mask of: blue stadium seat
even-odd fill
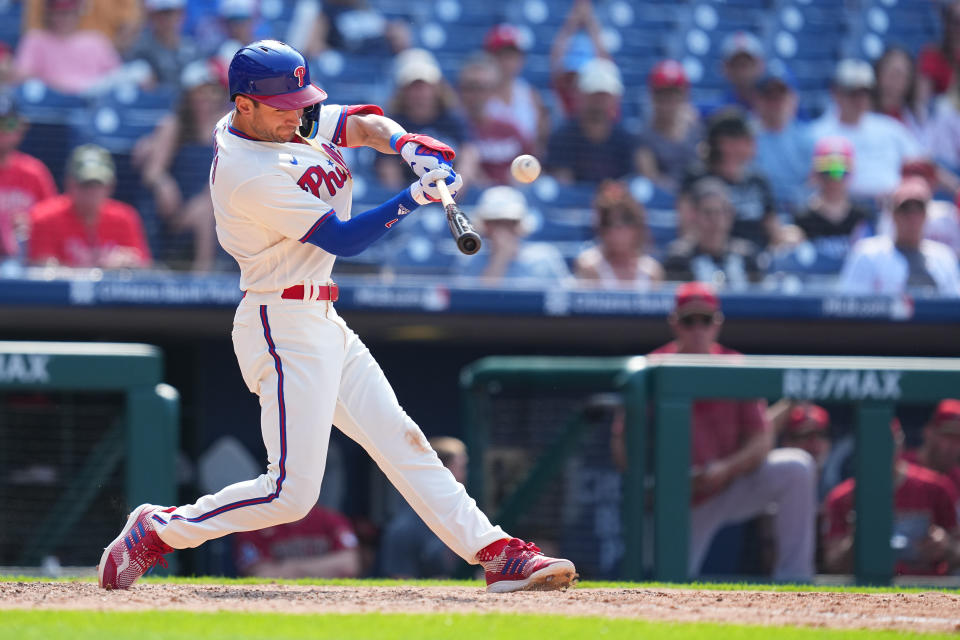
[[[16,48],[21,34],[20,30],[23,2],[16,0],[0,0],[0,42],[6,43],[12,51]]]
[[[173,109],[175,97],[173,91],[160,89],[150,92],[145,92],[133,87],[125,87],[121,90],[109,92],[95,101],[89,108],[87,120],[76,128],[76,140],[81,143],[96,143],[116,154],[128,153],[140,138],[151,133],[156,127],[160,120]]]

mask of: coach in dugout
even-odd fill
[[[960,534],[955,507],[955,489],[948,478],[931,470],[911,463],[901,457],[904,437],[899,421],[895,418],[890,424],[895,446],[892,468],[894,493],[893,500],[893,534],[890,541],[896,557],[894,570],[897,575],[947,575],[960,569]],[[854,568],[854,545],[855,525],[854,498],[857,484],[854,478],[849,478],[829,492],[823,506],[823,520],[821,528],[824,562],[827,571],[850,574]]]
[[[691,464],[692,502],[688,571],[691,576],[698,575],[714,534],[725,525],[743,521],[775,509],[774,528],[777,550],[771,578],[780,581],[810,582],[814,572],[816,493],[816,464],[808,452],[794,448],[773,449],[774,433],[765,416],[766,402],[762,400],[733,400],[712,399],[695,401],[691,412],[692,440]],[[726,355],[739,353],[716,343],[723,321],[717,296],[710,286],[693,281],[682,285],[676,290],[675,307],[668,320],[676,339],[649,354],[697,354]]]

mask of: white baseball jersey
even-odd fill
[[[215,131],[217,148],[210,177],[219,241],[241,266],[241,287],[248,291],[236,310],[232,338],[243,380],[260,399],[262,432],[268,460],[266,472],[254,479],[233,484],[192,504],[151,514],[152,524],[163,541],[176,548],[187,548],[236,531],[252,530],[298,520],[312,508],[319,494],[332,424],[362,445],[431,529],[467,562],[477,563],[476,552],[507,535],[499,527],[493,526],[433,451],[417,424],[402,410],[389,383],[368,349],[337,313],[333,303],[311,299],[283,299],[277,291],[293,285],[328,281],[335,256],[304,240],[328,215],[349,219],[352,181],[338,148],[346,145],[345,124],[351,113],[377,113],[380,108],[324,106],[319,117],[319,134],[325,146],[322,152],[302,143],[272,143],[252,140],[230,126],[231,116],[224,117]]]
[[[309,280],[324,282],[330,278],[335,256],[304,240],[330,214],[344,220],[350,219],[352,196],[352,176],[340,152],[340,146],[345,145],[346,121],[349,114],[362,112],[364,107],[325,105],[320,110],[318,139],[326,151],[321,151],[301,142],[275,143],[254,140],[231,126],[233,111],[220,120],[215,131],[215,156],[211,167],[210,182],[218,238],[223,248],[237,260],[241,270],[240,288],[246,291],[276,291]]]

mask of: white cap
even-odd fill
[[[221,17],[227,19],[244,19],[252,17],[256,10],[256,0],[219,0],[218,7],[218,12]]]
[[[432,84],[439,82],[442,78],[442,74],[435,56],[427,50],[418,48],[411,48],[398,53],[395,63],[394,80],[396,86],[402,87],[419,80]]]
[[[622,96],[624,88],[619,69],[614,62],[605,58],[594,58],[582,64],[578,72],[578,81],[577,85],[580,92],[585,94],[596,93],[607,93],[617,96]]]
[[[528,221],[528,210],[526,198],[521,192],[511,186],[495,186],[489,188],[482,193],[475,207],[473,214],[480,223],[493,220],[507,220],[520,222],[524,232],[528,230],[524,227]]]
[[[221,80],[217,75],[215,71],[213,62],[205,59],[195,60],[186,65],[181,72],[180,81],[181,88],[185,90],[189,90],[202,85],[213,84],[221,84]]]
[[[147,11],[159,11],[179,9],[185,8],[186,0],[144,0],[144,5]]]
[[[863,89],[872,89],[875,84],[875,76],[872,66],[867,61],[856,59],[843,59],[837,65],[834,78],[834,84],[837,88],[850,90]]]
[[[722,51],[723,59],[726,60],[738,54],[744,53],[756,58],[760,59],[764,57],[764,52],[763,47],[759,39],[751,33],[746,31],[737,31],[727,36],[722,45]]]

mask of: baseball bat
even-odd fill
[[[466,216],[457,205],[453,199],[446,184],[443,180],[438,180],[435,184],[440,194],[441,200],[445,210],[449,228],[458,248],[463,254],[472,255],[478,252],[481,246],[481,239]]]

